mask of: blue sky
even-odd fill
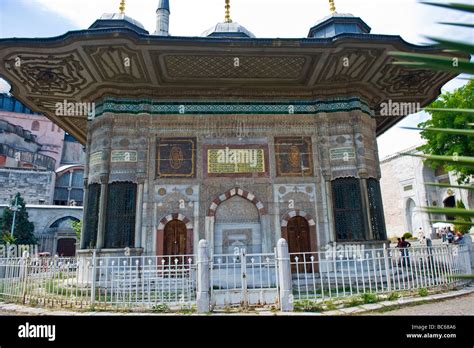
[[[424,37],[428,35],[474,41],[473,32],[462,28],[438,25],[439,21],[464,22],[474,22],[474,18],[466,14],[420,4],[415,0],[335,0],[337,10],[341,13],[351,13],[364,19],[372,29],[372,33],[396,35],[402,36],[406,41],[417,44],[424,44],[430,42]],[[60,35],[68,31],[86,28],[105,12],[117,12],[120,0],[0,0],[0,38],[11,37],[47,37]],[[309,29],[316,21],[329,14],[328,0],[231,0],[232,19],[244,25],[258,37],[305,37]],[[172,35],[187,36],[196,36],[224,18],[224,0],[171,0],[171,18],[170,31]],[[417,132],[402,130],[399,126],[415,126],[428,117],[425,113],[408,116],[404,121],[379,138],[379,150],[382,158],[390,154],[421,143]],[[155,24],[155,11],[159,0],[127,0],[127,14],[143,23],[148,31],[153,32]],[[462,85],[466,81],[456,80],[445,86],[445,90],[451,90]],[[458,0],[472,3],[474,0]]]

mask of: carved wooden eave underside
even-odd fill
[[[443,54],[439,49],[408,44],[399,37],[367,34],[349,34],[330,39],[224,39],[188,37],[161,37],[141,35],[127,29],[106,29],[70,32],[60,37],[44,39],[0,39],[0,75],[12,85],[12,94],[30,108],[45,115],[83,143],[86,141],[87,117],[59,117],[55,115],[55,105],[59,102],[93,102],[105,97],[147,98],[172,101],[214,100],[257,101],[299,101],[349,96],[361,97],[374,111],[377,121],[377,133],[381,134],[399,121],[402,117],[379,117],[380,103],[389,102],[421,103],[425,107],[439,95],[441,87],[456,75],[452,73],[407,68],[392,64],[393,58],[387,54],[391,51]],[[349,58],[349,67],[344,66],[345,58]],[[131,67],[123,63],[127,58]]]

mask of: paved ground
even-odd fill
[[[474,315],[474,292],[468,295],[433,303],[419,305],[412,307],[408,307],[379,314],[392,316],[395,315],[415,315],[440,316],[444,315],[448,316],[453,315]]]
[[[214,313],[211,315],[226,316],[232,315],[245,316],[252,316],[256,315],[265,316],[272,316],[276,315],[289,316],[336,316],[359,315],[431,315],[435,316],[440,315],[474,315],[474,287],[472,285],[463,289],[440,294],[435,294],[424,297],[409,297],[401,298],[395,301],[385,301],[372,304],[368,304],[318,313],[283,312],[273,312],[266,309],[260,309],[253,312],[241,313],[226,313],[222,312]],[[174,313],[164,314],[109,312],[71,312],[55,310],[39,307],[31,307],[14,304],[9,304],[0,302],[0,316],[11,315],[50,316],[147,316],[151,315],[180,316],[185,314]],[[403,308],[391,310],[394,306],[403,306]],[[418,303],[428,301],[432,302],[427,304],[420,304]]]

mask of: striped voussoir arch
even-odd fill
[[[281,224],[281,235],[285,240],[289,241],[288,228],[288,224],[291,219],[298,216],[304,218],[308,222],[309,230],[310,250],[305,250],[304,252],[317,252],[317,238],[318,240],[317,234],[316,223],[314,219],[310,215],[303,211],[299,210],[294,210],[287,213],[282,217]],[[290,247],[290,254],[292,251]],[[315,266],[318,267],[318,265]]]
[[[158,232],[164,232],[165,227],[170,221],[177,220],[181,221],[185,224],[188,231],[192,232],[193,228],[193,224],[191,222],[187,217],[182,214],[176,213],[172,214],[170,214],[161,219],[158,228]]]
[[[297,216],[303,217],[307,220],[310,227],[310,228],[316,225],[315,221],[310,215],[303,211],[298,210],[294,210],[285,214],[282,219],[281,223],[281,227],[287,227],[289,221],[293,218]]]
[[[239,188],[234,188],[219,196],[218,198],[214,199],[209,209],[208,214],[209,217],[214,217],[217,209],[220,204],[229,199],[235,196],[239,196],[244,198],[248,200],[254,204],[257,208],[261,216],[262,215],[266,215],[267,211],[262,201],[258,199],[255,195],[247,191],[243,190]]]
[[[157,255],[164,255],[165,247],[165,228],[168,223],[172,221],[176,220],[180,221],[185,224],[186,228],[186,254],[193,254],[193,225],[187,217],[182,214],[178,213],[174,213],[168,215],[161,219],[157,229],[156,240],[156,249]]]

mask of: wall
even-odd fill
[[[40,204],[40,200],[44,200],[45,204],[51,204],[53,199],[55,180],[55,172],[49,171],[41,171],[17,169],[8,169],[0,168],[0,204],[8,204],[14,195],[19,192],[22,196],[27,204]]]

